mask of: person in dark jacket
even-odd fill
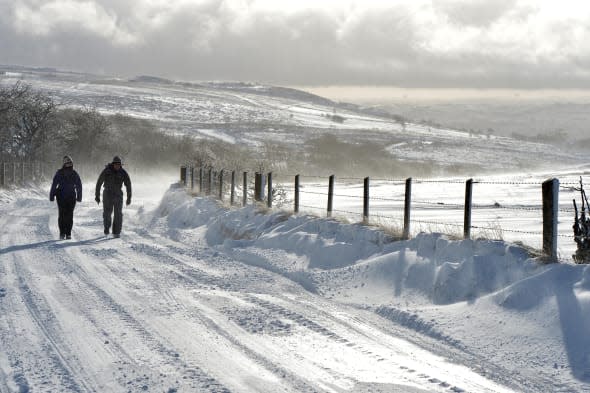
[[[52,202],[57,198],[58,210],[59,214],[58,219],[58,223],[60,234],[60,239],[71,239],[71,234],[73,223],[73,214],[76,203],[76,201],[81,202],[82,198],[82,186],[80,178],[78,174],[73,168],[73,160],[67,155],[63,157],[63,167],[57,171],[53,179],[49,197]]]
[[[132,191],[130,178],[128,174],[122,167],[121,157],[115,156],[110,164],[107,165],[100,175],[96,184],[95,197],[95,201],[100,205],[100,193],[101,187],[104,183],[103,198],[103,214],[104,234],[108,235],[111,228],[111,217],[114,211],[114,218],[112,221],[112,232],[114,237],[120,237],[122,226],[123,214],[122,216],[123,196],[122,186],[124,183],[126,190],[126,203],[128,206],[131,202]]]

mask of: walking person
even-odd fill
[[[100,205],[100,189],[104,183],[104,188],[102,196],[103,204],[103,214],[104,234],[108,235],[111,228],[112,221],[112,235],[117,238],[120,237],[122,226],[123,217],[122,213],[123,201],[123,195],[122,186],[124,183],[126,190],[126,205],[130,205],[132,192],[131,181],[128,174],[122,167],[121,157],[115,156],[110,164],[107,165],[100,175],[96,184],[95,197],[95,201]],[[111,222],[111,217],[114,212],[114,216]]]
[[[81,202],[82,198],[82,186],[80,178],[78,174],[73,168],[73,162],[70,156],[67,155],[63,157],[63,163],[62,168],[58,170],[54,176],[49,197],[52,202],[57,198],[58,210],[59,214],[58,219],[58,223],[60,235],[60,239],[71,239],[71,233],[73,225],[73,214],[76,203],[76,201]]]

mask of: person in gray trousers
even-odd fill
[[[114,211],[114,217],[112,221],[112,235],[117,238],[120,237],[122,226],[123,217],[122,213],[123,201],[123,195],[122,186],[125,185],[126,191],[126,206],[131,203],[132,188],[130,178],[128,174],[122,167],[121,157],[115,156],[110,164],[106,165],[105,169],[101,173],[96,184],[95,197],[95,201],[100,205],[100,189],[104,183],[104,188],[102,196],[103,202],[103,214],[104,234],[108,235],[111,228],[111,217]]]

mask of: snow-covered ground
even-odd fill
[[[85,201],[76,207],[73,240],[57,240],[57,208],[47,200],[46,189],[11,190],[0,193],[0,392],[54,391],[247,392],[305,391],[310,392],[574,392],[590,390],[590,268],[582,265],[563,264],[541,265],[518,246],[499,241],[451,240],[440,234],[417,233],[410,241],[394,241],[376,228],[277,210],[272,212],[253,206],[228,208],[206,198],[193,197],[174,183],[175,174],[134,180],[134,204],[125,208],[124,231],[120,240],[102,236],[101,209],[91,202],[92,183],[85,184]]]
[[[434,168],[473,167],[474,237],[481,235],[488,240],[452,240],[461,232],[464,179],[415,179],[412,191],[412,239],[398,242],[375,226],[359,225],[362,189],[360,179],[337,178],[334,219],[325,217],[326,182],[315,174],[302,174],[301,214],[292,215],[287,185],[275,182],[287,191],[286,204],[271,211],[256,206],[230,207],[202,197],[193,197],[174,182],[177,173],[134,177],[134,204],[125,208],[124,233],[120,240],[102,236],[102,211],[92,200],[93,183],[85,183],[84,202],[76,207],[73,240],[57,240],[57,207],[48,201],[46,187],[0,189],[0,392],[129,392],[281,392],[569,392],[590,391],[590,268],[571,264],[573,215],[571,203],[579,176],[588,175],[587,161],[544,144],[492,136],[488,137],[395,120],[295,90],[241,83],[180,83],[143,77],[132,81],[62,72],[5,68],[0,81],[4,87],[20,79],[72,106],[92,106],[104,113],[121,113],[154,121],[163,131],[254,147],[276,140],[299,148],[305,140],[329,133],[349,142],[374,142],[386,147],[396,159],[412,164],[429,162]],[[542,265],[512,240],[540,249],[540,183],[551,176],[561,179],[558,246],[562,264]],[[371,179],[371,217],[386,228],[402,221],[403,180]],[[343,123],[332,121],[334,113],[345,118]],[[497,176],[479,176],[481,168]],[[505,241],[489,240],[500,233]]]

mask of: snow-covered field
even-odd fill
[[[173,176],[135,180],[136,198],[125,211],[124,232],[121,240],[102,236],[101,209],[92,202],[82,202],[77,207],[72,241],[57,240],[57,209],[38,188],[3,192],[0,213],[3,223],[0,232],[0,392],[52,391],[255,392],[300,391],[353,392],[572,392],[590,390],[590,268],[568,264],[540,265],[521,248],[499,241],[452,241],[439,234],[419,234],[409,241],[393,241],[375,228],[277,211],[268,215],[255,206],[228,209],[207,198],[193,197],[173,182]]]

